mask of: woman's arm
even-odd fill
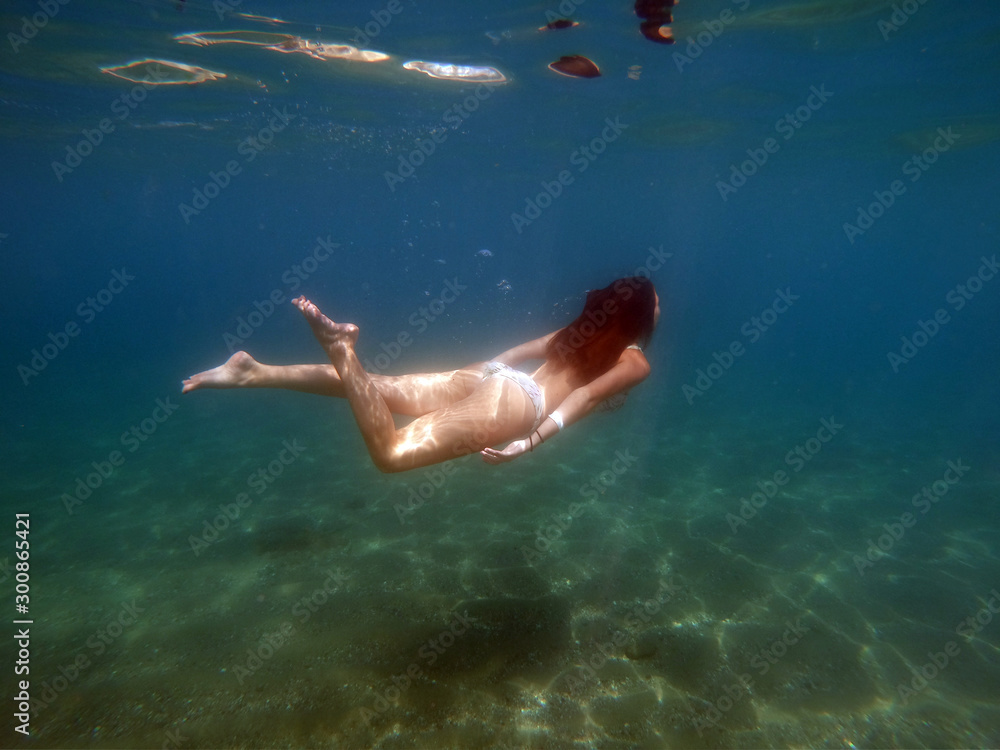
[[[515,366],[527,360],[544,359],[548,342],[558,331],[554,331],[541,337],[518,345],[499,354],[490,360],[500,362],[509,366]]]
[[[514,441],[500,452],[489,447],[481,452],[485,461],[495,464],[505,462],[536,448],[553,437],[561,430],[585,417],[601,402],[612,395],[630,389],[645,379],[650,374],[650,366],[644,355],[634,350],[626,350],[617,364],[610,370],[591,382],[571,392],[556,409],[562,421],[561,428],[551,415],[544,420],[537,430],[523,440]]]
[[[607,372],[591,382],[572,391],[556,409],[561,415],[564,428],[578,421],[589,414],[599,404],[612,395],[628,390],[643,381],[650,374],[650,367],[644,355],[636,350],[626,350],[619,362]],[[547,440],[556,434],[560,429],[551,418],[545,420],[536,432],[535,436]]]

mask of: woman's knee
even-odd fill
[[[412,449],[408,450],[402,449],[397,445],[378,451],[371,451],[371,458],[376,468],[383,473],[397,473],[417,468],[426,463],[433,463],[433,461],[421,463],[419,456],[414,454]]]

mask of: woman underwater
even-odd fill
[[[566,327],[506,350],[490,361],[443,373],[390,376],[365,372],[355,352],[358,326],[333,322],[303,296],[294,300],[333,364],[276,366],[261,364],[244,352],[237,352],[224,364],[184,380],[183,393],[202,388],[280,388],[347,399],[375,466],[384,473],[411,470],[477,452],[491,465],[508,461],[534,449],[595,410],[620,404],[629,390],[647,377],[651,369],[643,353],[660,316],[659,299],[651,282],[645,277],[620,278],[603,289],[588,291],[583,312]],[[545,360],[530,376],[513,367],[528,360]],[[416,418],[397,429],[392,414]],[[491,447],[511,441],[502,451]]]

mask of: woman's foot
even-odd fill
[[[213,388],[217,389],[247,387],[251,384],[254,372],[260,364],[245,352],[239,351],[232,355],[226,363],[215,368],[194,375],[183,381],[182,394],[201,388]]]
[[[317,306],[303,296],[292,300],[293,304],[298,308],[309,323],[314,335],[335,365],[343,357],[345,352],[353,348],[360,332],[358,327],[352,324],[336,323],[331,320],[320,311]]]

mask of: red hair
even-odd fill
[[[625,277],[602,289],[588,291],[583,311],[574,321],[553,336],[546,348],[546,360],[572,369],[581,382],[590,382],[609,370],[616,362],[625,348],[634,343],[645,346],[653,331],[656,296],[653,284],[646,277]]]

